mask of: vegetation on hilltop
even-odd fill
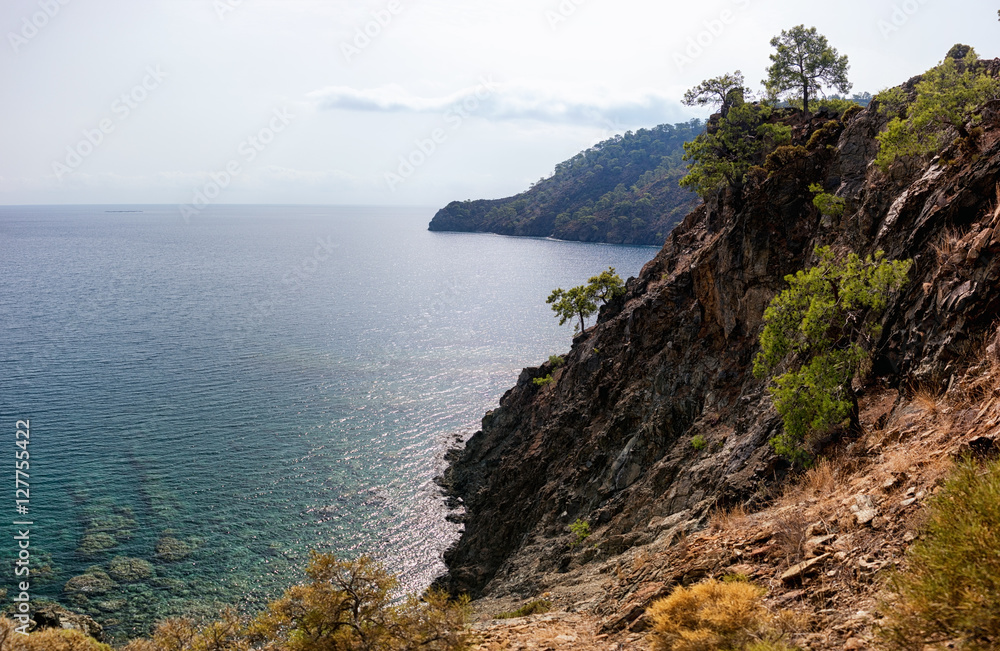
[[[547,237],[578,241],[662,245],[669,231],[696,205],[697,197],[677,184],[684,174],[683,145],[703,131],[704,125],[699,119],[673,125],[667,124],[614,136],[556,166],[554,174],[533,184],[526,192],[503,199],[452,202],[436,214],[428,228],[433,231],[491,232],[508,235]]]
[[[1000,81],[985,71],[974,49],[966,45],[954,45],[941,63],[925,73],[915,87],[913,96],[900,86],[879,93],[880,111],[893,116],[886,129],[878,135],[880,150],[876,162],[884,171],[898,158],[907,156],[930,157],[942,152],[956,135],[966,144],[971,145],[976,135],[978,124],[982,118],[980,111],[986,102],[1000,97]]]
[[[847,55],[839,55],[836,49],[830,46],[825,36],[818,33],[815,27],[807,28],[803,25],[798,25],[773,38],[770,43],[777,51],[769,56],[773,64],[767,69],[768,77],[763,83],[769,96],[775,98],[785,92],[801,98],[803,111],[809,113],[809,96],[814,96],[825,86],[832,86],[844,93],[848,92],[852,85],[848,80],[847,73],[849,66]]]

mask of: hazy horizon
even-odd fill
[[[900,83],[936,64],[956,41],[973,45],[984,59],[998,56],[996,6],[979,0],[943,5],[922,0],[850,1],[831,7],[780,0],[720,0],[680,6],[630,0],[614,4],[592,0],[372,1],[268,0],[171,0],[80,2],[72,0],[13,0],[0,7],[0,22],[7,42],[0,50],[0,78],[9,98],[1,107],[0,205],[194,205],[202,192],[205,203],[313,205],[411,205],[441,207],[451,200],[506,197],[551,174],[556,164],[615,134],[709,115],[679,103],[684,91],[704,79],[740,68],[754,90],[765,75],[772,36],[796,24],[815,26],[851,63],[852,92],[873,92]]]

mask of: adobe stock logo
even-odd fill
[[[884,39],[888,40],[893,33],[897,32],[905,25],[909,22],[911,18],[919,12],[921,5],[925,4],[928,0],[906,0],[900,4],[893,4],[891,13],[888,20],[880,19],[877,25]]]
[[[83,137],[74,145],[66,146],[66,155],[63,161],[53,161],[52,168],[58,181],[62,181],[64,176],[74,171],[103,143],[106,136],[114,132],[117,124],[125,120],[143,103],[147,100],[151,93],[159,87],[167,75],[158,65],[146,67],[146,73],[141,82],[133,86],[131,90],[121,95],[111,103],[110,109],[114,116],[101,119],[94,128],[82,130]]]
[[[197,216],[218,198],[244,170],[244,166],[252,163],[263,150],[275,140],[276,136],[285,130],[294,117],[285,108],[279,109],[272,110],[272,116],[266,125],[240,143],[236,149],[239,157],[230,159],[223,168],[209,173],[209,180],[194,191],[191,203],[178,206],[180,213],[185,223],[190,225],[192,217]]]
[[[41,10],[31,15],[22,18],[22,25],[19,33],[8,32],[8,39],[15,54],[18,54],[20,49],[39,34],[41,30],[49,24],[50,20],[58,14],[63,6],[68,4],[71,0],[38,0],[37,4]]]
[[[576,12],[579,6],[583,4],[585,0],[562,0],[555,10],[546,10],[545,16],[552,31],[556,31],[560,25],[568,21]]]
[[[389,0],[385,8],[371,12],[372,20],[368,21],[363,27],[355,27],[355,33],[352,41],[345,41],[341,43],[340,48],[343,55],[348,62],[359,55],[391,25],[395,16],[401,13],[403,9],[400,0]]]
[[[471,118],[496,91],[496,85],[491,76],[480,77],[480,84],[471,92],[444,112],[443,119],[450,132],[442,128],[435,128],[429,133],[427,138],[414,140],[414,146],[409,153],[398,157],[399,164],[395,170],[384,173],[384,179],[390,191],[395,192],[400,184],[412,177],[417,170],[431,159],[443,144],[447,142],[451,133],[456,132],[461,128],[467,119]]]
[[[728,27],[736,22],[738,13],[731,9],[723,9],[715,19],[707,20],[702,23],[704,29],[686,40],[686,47],[681,52],[674,51],[673,60],[679,72],[683,70],[686,66],[691,64],[722,37]],[[737,10],[744,10],[750,7],[751,0],[733,0],[733,4]]]

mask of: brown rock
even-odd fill
[[[782,574],[780,578],[783,582],[788,583],[798,581],[817,570],[819,565],[829,558],[831,554],[827,553],[814,558],[801,562],[791,567]]]
[[[45,603],[36,607],[32,616],[34,627],[30,630],[41,630],[50,628],[78,630],[98,641],[103,641],[103,628],[99,623],[89,616],[71,611],[53,603]]]

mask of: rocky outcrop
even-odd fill
[[[567,552],[567,525],[580,517],[589,521],[595,534],[586,543],[604,551],[618,551],[695,528],[713,506],[750,499],[761,485],[780,477],[786,469],[766,443],[780,425],[761,382],[749,373],[766,304],[784,285],[784,276],[810,265],[816,245],[866,254],[882,248],[892,258],[913,258],[911,281],[889,306],[872,374],[887,384],[947,383],[983,333],[994,327],[1000,296],[1000,211],[996,207],[1000,166],[1000,122],[988,111],[975,146],[953,147],[931,162],[902,161],[883,174],[872,162],[877,151],[875,136],[886,124],[876,102],[838,122],[825,115],[789,116],[795,148],[770,170],[754,170],[743,192],[727,191],[690,213],[659,252],[628,285],[624,298],[604,308],[597,325],[575,338],[564,367],[526,369],[462,450],[454,452],[444,482],[465,503],[465,532],[445,557],[450,571],[440,582],[450,590],[481,595],[532,593],[534,575],[566,570],[570,563],[586,562],[585,554]],[[809,184],[818,183],[847,201],[843,217],[822,216],[812,204]],[[555,382],[539,387],[530,380],[552,372]],[[694,436],[702,436],[706,445],[692,446]]]
[[[44,603],[37,606],[32,615],[33,625],[30,630],[34,631],[52,628],[77,630],[99,641],[103,641],[103,627],[92,618],[86,615],[70,611],[53,603]]]

